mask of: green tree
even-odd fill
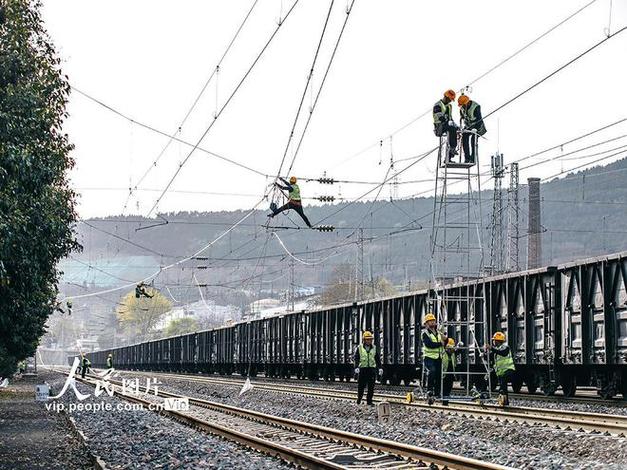
[[[172,321],[168,324],[164,332],[165,337],[175,336],[194,332],[198,330],[198,322],[193,318],[187,317],[183,317]]]
[[[157,289],[146,287],[146,292],[152,298],[142,297],[136,298],[134,290],[125,295],[116,310],[117,317],[123,330],[128,337],[134,340],[141,340],[148,339],[153,332],[156,325],[166,312],[171,310],[172,306],[171,302],[162,294]]]
[[[39,339],[45,331],[46,319],[57,309],[58,280],[60,274],[56,267],[59,260],[80,247],[71,228],[78,218],[75,211],[75,193],[69,188],[67,174],[74,164],[70,153],[72,146],[62,130],[62,124],[67,115],[65,108],[70,89],[67,79],[60,70],[60,61],[44,28],[40,12],[41,4],[35,0],[0,0],[0,376],[6,376],[13,372],[18,361],[34,354]]]

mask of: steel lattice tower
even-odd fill
[[[519,252],[520,229],[519,220],[519,170],[518,163],[511,163],[510,168],[510,183],[508,191],[508,209],[507,232],[507,263],[506,267],[508,271],[520,271]]]
[[[504,256],[503,217],[503,196],[502,183],[505,173],[505,169],[503,163],[503,154],[497,153],[491,157],[491,171],[494,183],[491,229],[490,254],[490,265],[487,271],[491,274],[503,272],[505,267]]]

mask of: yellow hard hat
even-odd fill
[[[448,338],[447,345],[447,346],[452,347],[456,346],[455,345],[455,340],[452,338]]]
[[[297,178],[295,176],[291,176],[289,181],[291,185],[292,184],[295,184],[297,182]]]
[[[364,331],[363,335],[363,339],[372,339],[374,338],[373,334],[369,331]]]
[[[493,336],[493,340],[498,341],[505,341],[506,339],[505,334],[501,332],[496,332]]]
[[[458,106],[463,106],[467,104],[470,100],[470,98],[466,95],[462,94],[458,99]]]
[[[426,322],[429,321],[434,320],[435,322],[436,318],[435,315],[432,314],[434,313],[428,313],[425,317],[424,321]]]

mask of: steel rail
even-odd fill
[[[292,430],[300,434],[315,436],[326,441],[338,442],[374,452],[384,453],[407,460],[405,464],[417,464],[431,469],[438,468],[454,470],[508,470],[509,467],[408,444],[367,436],[272,415],[220,403],[169,392],[159,389],[159,397],[188,398],[190,404],[255,421],[268,424],[278,428]],[[214,423],[177,411],[160,409],[154,411],[163,414],[192,427],[221,436],[257,450],[312,469],[344,469],[352,467],[337,464],[291,448]],[[123,394],[114,389],[114,394],[121,398],[148,406],[155,403],[136,396]],[[98,376],[91,376],[87,379],[76,378],[82,382],[93,386]],[[119,386],[122,382],[109,380],[111,384]],[[55,372],[68,373],[60,371]]]
[[[501,407],[495,405],[449,400],[448,405],[440,404],[430,404],[418,402],[407,403],[404,396],[382,393],[375,393],[374,398],[378,402],[385,401],[395,404],[439,412],[464,416],[512,420],[536,424],[546,424],[568,430],[581,430],[591,432],[603,432],[615,435],[627,436],[627,416],[597,413],[586,413],[577,411],[515,406]],[[352,391],[313,387],[273,384],[253,383],[254,388],[282,393],[311,396],[328,399],[355,400],[356,392]],[[211,383],[230,386],[242,386],[242,381],[205,377],[194,377],[185,375],[157,373],[156,374],[201,383]]]

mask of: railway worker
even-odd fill
[[[448,343],[448,338],[437,330],[437,321],[433,313],[428,313],[425,317],[425,328],[422,333],[422,344],[423,366],[426,370],[427,376],[427,393],[430,400],[436,396],[440,396],[440,386],[442,366],[442,359],[444,352],[444,345]]]
[[[91,363],[88,358],[83,355],[85,354],[81,354],[82,359],[81,362],[81,376],[84,380],[87,371],[91,365]]]
[[[451,88],[444,93],[443,98],[434,104],[433,109],[434,132],[436,136],[441,137],[446,133],[448,136],[449,151],[447,156],[449,162],[457,153],[456,149],[457,145],[457,131],[458,127],[454,121],[452,115],[452,107],[451,103],[455,100],[456,94]]]
[[[108,369],[112,369],[113,367],[113,361],[112,354],[110,353],[107,358],[107,367]]]
[[[479,104],[471,99],[466,95],[462,94],[458,99],[458,105],[460,109],[461,118],[464,124],[464,131],[475,131],[473,132],[463,132],[462,137],[462,143],[465,161],[467,163],[474,163],[476,157],[475,153],[477,136],[481,136],[485,135],[487,131],[481,113],[481,108]]]
[[[271,205],[272,213],[267,216],[272,218],[282,212],[291,209],[298,213],[309,228],[312,227],[307,217],[304,213],[302,206],[302,202],[299,187],[297,183],[297,179],[295,176],[291,176],[289,182],[281,177],[278,178],[286,185],[284,186],[278,183],[274,184],[280,189],[288,191],[288,202],[278,209]]]
[[[442,356],[442,371],[446,373],[443,379],[443,397],[450,397],[454,380],[454,374],[457,365],[455,341],[453,338],[448,338],[444,353]]]
[[[367,392],[366,401],[367,405],[373,405],[373,401],[374,388],[378,370],[379,375],[382,376],[383,372],[381,365],[380,354],[373,342],[374,335],[369,331],[364,331],[363,336],[363,342],[357,348],[354,356],[355,374],[358,375],[358,391],[357,404],[361,404],[364,391],[367,385]]]
[[[490,352],[491,360],[493,361],[495,373],[499,382],[499,403],[504,406],[509,404],[508,395],[508,384],[515,372],[515,367],[510,348],[506,343],[506,337],[504,333],[500,332],[496,332],[493,336],[492,345],[487,347]]]

